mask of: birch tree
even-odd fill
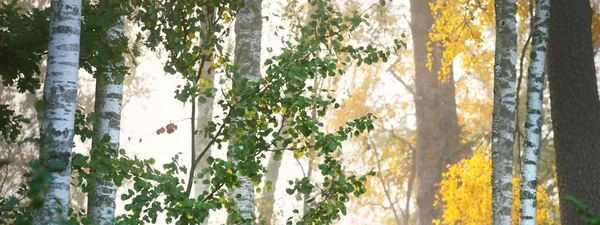
[[[496,36],[495,47],[494,78],[494,96],[492,130],[492,201],[492,223],[495,225],[511,225],[512,196],[512,174],[514,135],[514,126],[516,102],[516,72],[517,52],[516,7],[516,0],[495,0],[495,7]]]
[[[550,0],[535,0],[534,30],[533,31],[532,50],[530,54],[530,60],[528,80],[527,99],[527,116],[525,124],[526,134],[525,140],[523,144],[524,150],[521,171],[522,169],[520,200],[520,224],[525,225],[534,225],[536,222],[536,215],[537,203],[536,198],[537,194],[536,190],[538,181],[537,176],[537,165],[541,143],[542,115],[542,104],[543,86],[547,48],[549,9]]]
[[[99,160],[101,154],[110,157],[112,151],[116,151],[119,147],[120,141],[120,133],[121,113],[123,94],[123,83],[124,75],[112,72],[110,68],[105,68],[106,72],[99,74],[96,78],[95,113],[97,119],[94,128],[96,137],[93,140],[91,153],[90,153],[92,160]],[[95,173],[95,182],[91,191],[88,195],[87,209],[89,219],[93,224],[106,225],[113,224],[115,217],[115,200],[117,187],[111,179],[106,177],[107,175],[95,168],[91,168]],[[117,23],[108,30],[106,37],[110,43],[118,39],[124,36],[124,22],[125,18],[121,17]],[[120,68],[125,67],[124,58],[120,57],[113,68]],[[107,143],[102,143],[105,141],[104,137],[110,137]]]
[[[51,224],[57,224],[67,219],[67,215],[69,208],[69,197],[71,169],[71,154],[73,145],[74,127],[74,120],[76,107],[77,89],[77,81],[79,65],[79,58],[82,0],[53,0],[50,7],[50,36],[47,65],[47,72],[44,84],[43,95],[43,102],[44,106],[40,132],[40,158],[45,168],[52,175],[52,179],[47,183],[49,189],[43,194],[44,204],[34,212],[34,224],[46,225]]]
[[[257,82],[261,77],[260,73],[261,57],[262,17],[262,7],[259,0],[246,0],[243,7],[237,13],[235,24],[235,53],[234,64],[238,66],[240,70],[241,82],[234,81],[234,85],[246,85],[242,82]],[[254,186],[249,178],[245,175],[239,174],[238,176],[239,186],[233,189],[232,194],[237,206],[238,212],[245,221],[245,223],[254,224],[255,211],[254,192]],[[243,144],[234,142],[232,148],[228,152],[228,156],[235,164],[239,163],[234,159],[237,151],[244,151]],[[243,118],[237,118],[239,121]]]
[[[590,0],[553,0],[550,6],[549,32],[548,43],[548,73],[552,118],[556,156],[556,167],[559,191],[561,224],[575,225],[586,224],[584,220],[579,218],[577,206],[571,202],[565,200],[565,196],[572,196],[596,211],[600,209],[600,168],[597,163],[600,156],[600,100],[598,96],[597,76],[594,59],[594,48],[592,30],[592,19],[593,11],[590,6]]]
[[[261,216],[265,219],[266,224],[275,224],[271,221],[274,221],[273,215],[274,213],[275,195],[277,188],[277,181],[279,177],[279,172],[282,162],[282,158],[284,151],[280,150],[284,148],[283,143],[277,143],[279,144],[275,147],[275,151],[279,151],[281,152],[273,152],[272,156],[267,165],[267,171],[264,188],[263,189],[264,194],[260,203],[259,208]],[[282,127],[282,133],[286,133],[287,129],[285,125],[290,122],[286,120],[285,115],[282,115],[281,125]],[[285,134],[284,138],[289,138],[289,135]]]
[[[195,129],[191,132],[193,132],[192,136],[195,140],[193,146],[194,156],[200,156],[205,149],[207,150],[204,154],[205,156],[199,162],[193,174],[199,174],[202,170],[210,167],[206,159],[212,154],[211,149],[209,145],[210,141],[209,135],[206,134],[207,130],[198,130],[205,128],[213,119],[214,98],[207,96],[205,103],[197,103],[194,101],[192,105],[198,104],[197,107],[196,115],[192,115],[196,120]],[[203,62],[199,79],[201,84],[206,84],[206,86],[212,86],[214,83],[214,69],[212,68],[213,62],[209,60]],[[215,16],[216,10],[212,7],[204,7],[204,10],[208,11],[206,14],[206,20],[202,21],[202,31],[206,35],[210,35],[211,37],[205,39],[215,39],[213,32],[209,31],[212,27],[208,24],[215,20]],[[194,191],[194,196],[198,196],[201,194],[208,194],[210,191],[210,183],[204,181],[210,181],[210,175],[206,174],[201,180],[196,180],[193,191]],[[207,218],[200,224],[208,224],[208,218]]]

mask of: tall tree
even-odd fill
[[[415,76],[415,92],[414,97],[417,121],[417,152],[416,156],[417,182],[418,187],[417,196],[418,218],[419,224],[432,224],[432,221],[441,215],[441,211],[434,206],[435,195],[438,191],[438,184],[441,180],[443,170],[447,164],[456,162],[456,156],[459,152],[459,129],[457,119],[453,76],[450,72],[444,80],[439,78],[443,48],[436,42],[432,43],[429,35],[431,27],[434,21],[429,5],[432,1],[411,0],[411,29],[414,48]],[[428,67],[428,60],[431,60],[431,67]]]
[[[193,174],[199,174],[202,170],[210,167],[206,159],[213,154],[212,154],[209,144],[211,140],[207,134],[206,135],[207,130],[200,130],[207,126],[212,121],[214,104],[214,98],[207,96],[204,103],[197,103],[194,101],[193,105],[198,104],[194,117],[195,117],[196,121],[193,137],[195,139],[193,148],[194,156],[200,156],[206,148],[207,151],[199,162]],[[202,9],[207,11],[205,20],[201,24],[205,38],[204,42],[210,42],[206,39],[214,39],[216,38],[211,30],[211,24],[215,19],[216,10],[212,7],[205,7]],[[208,60],[203,63],[203,67],[199,79],[201,83],[211,87],[214,83],[214,69],[212,68],[213,62]],[[205,192],[210,192],[210,184],[205,182],[205,180],[210,180],[209,174],[208,177],[202,177],[202,180],[197,180],[193,190],[196,197]],[[208,219],[207,217],[202,224],[208,224]],[[193,156],[192,160],[195,160]]]
[[[90,154],[93,161],[101,161],[100,155],[111,156],[116,155],[111,153],[118,150],[120,142],[120,134],[121,112],[123,96],[123,84],[124,74],[114,73],[125,66],[124,58],[122,54],[121,57],[117,57],[117,62],[111,67],[107,67],[103,69],[103,73],[97,75],[96,79],[95,112],[97,120],[94,126],[95,137],[92,142],[92,149]],[[97,168],[90,168],[94,171],[95,179],[95,183],[91,191],[88,195],[87,210],[90,221],[94,224],[107,225],[114,224],[115,214],[115,200],[117,187],[111,179],[107,179],[105,174]],[[110,42],[114,42],[124,36],[124,22],[125,18],[123,15],[115,25],[108,30],[106,38]],[[106,136],[110,138],[107,144],[104,138]]]
[[[516,73],[517,51],[516,8],[516,0],[495,0],[496,41],[495,46],[494,79],[494,96],[492,130],[492,222],[495,225],[511,225],[512,191],[513,154],[514,138],[514,128],[516,101]]]
[[[549,32],[548,72],[551,106],[551,114],[553,123],[559,193],[560,199],[561,223],[570,225],[585,224],[583,220],[578,218],[575,205],[564,200],[566,196],[573,196],[595,210],[600,210],[600,193],[598,189],[600,185],[600,168],[597,161],[600,157],[600,104],[595,67],[591,27],[592,11],[589,0],[557,0],[552,2],[550,7]]]
[[[235,53],[234,64],[240,67],[240,74],[242,81],[251,82],[257,82],[261,77],[260,72],[261,56],[262,20],[262,10],[261,1],[253,0],[244,0],[244,5],[237,13],[235,24]],[[242,174],[238,174],[239,187],[234,188],[232,195],[237,205],[238,212],[243,219],[248,223],[254,224],[255,209],[254,194],[254,187],[249,177]],[[231,143],[235,146],[228,153],[229,158],[233,159],[237,151],[244,151],[242,143]],[[240,85],[240,83],[234,81],[234,85]],[[236,160],[232,161],[237,164]],[[243,118],[237,118],[240,120]]]
[[[525,225],[534,225],[536,222],[536,215],[537,203],[536,198],[537,194],[536,190],[538,181],[537,176],[537,170],[539,153],[541,145],[542,113],[542,105],[543,85],[546,59],[548,31],[549,8],[550,0],[536,0],[535,5],[534,28],[533,32],[532,49],[530,56],[527,96],[527,116],[525,125],[526,133],[525,140],[523,144],[524,148],[521,171],[522,173],[521,184],[520,201],[520,224]]]
[[[74,122],[77,94],[77,81],[79,65],[81,18],[82,5],[80,0],[52,0],[50,8],[50,36],[47,65],[47,72],[44,84],[43,95],[43,101],[44,107],[40,132],[40,158],[46,170],[51,173],[52,178],[48,183],[48,191],[43,194],[44,202],[43,206],[34,212],[34,224],[46,225],[51,224],[57,224],[67,219],[67,215],[69,208],[69,197],[71,169],[71,156],[73,144],[74,128]]]

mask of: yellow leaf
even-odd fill
[[[408,106],[408,103],[406,102],[402,102],[401,104],[401,108],[402,110],[406,110]]]
[[[302,157],[304,153],[302,151],[298,150],[294,150],[293,152],[294,156],[294,158],[298,159],[298,158]]]

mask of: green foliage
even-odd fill
[[[0,104],[0,123],[3,126],[0,126],[0,136],[6,140],[6,141],[11,142],[15,141],[17,137],[20,133],[20,129],[22,128],[22,124],[27,124],[31,121],[27,119],[24,116],[15,114],[15,111],[8,108],[9,106],[5,104]]]
[[[98,79],[107,79],[100,75],[106,72],[123,75],[128,74],[129,69],[123,63],[123,53],[136,57],[140,55],[137,48],[129,48],[128,43],[128,38],[124,36],[111,40],[107,38],[109,29],[120,22],[121,17],[127,16],[132,9],[130,5],[118,0],[109,0],[99,1],[94,4],[90,4],[90,0],[83,1],[80,59],[80,67],[92,74]],[[124,77],[119,75],[117,78],[121,83]]]
[[[0,224],[11,224],[22,225],[31,224],[32,218],[32,211],[42,206],[44,200],[40,197],[44,190],[44,184],[48,182],[51,178],[51,174],[46,170],[43,167],[36,159],[30,163],[31,170],[25,175],[28,181],[19,188],[16,195],[4,196],[0,196]],[[3,162],[0,167],[1,168],[8,165],[9,162]],[[27,199],[29,201],[23,201]]]
[[[569,201],[576,205],[576,211],[578,215],[582,216],[585,220],[586,223],[590,225],[599,225],[600,223],[600,213],[595,211],[596,210],[592,209],[574,197],[572,196],[567,196],[566,195],[565,200]]]
[[[0,73],[2,85],[7,87],[14,86],[21,93],[26,92],[33,93],[40,88],[39,66],[48,46],[48,30],[49,24],[47,21],[48,14],[44,11],[37,10],[27,11],[19,7],[16,0],[6,3],[0,3],[0,21],[3,21],[0,31]],[[29,120],[20,115],[18,115],[5,104],[0,104],[0,136],[9,142],[14,142],[19,134],[23,124],[29,123]]]
[[[126,213],[117,218],[117,224],[132,224],[155,223],[159,214],[165,213],[167,222],[178,221],[182,224],[195,224],[206,219],[211,211],[224,208],[235,221],[241,221],[229,190],[239,185],[238,176],[246,176],[257,186],[263,179],[265,169],[260,162],[273,146],[283,146],[282,151],[293,151],[299,155],[316,155],[322,159],[318,167],[324,180],[317,182],[306,178],[290,182],[288,194],[300,193],[309,195],[309,208],[296,224],[329,224],[346,214],[346,205],[350,195],[359,196],[366,192],[364,184],[368,176],[374,176],[374,171],[363,175],[350,174],[343,170],[341,163],[336,157],[344,141],[372,130],[375,116],[371,114],[355,119],[331,133],[324,132],[323,123],[313,118],[311,110],[322,118],[329,109],[338,107],[333,90],[319,90],[323,95],[312,94],[317,87],[309,85],[311,79],[337,76],[345,73],[344,68],[353,63],[360,65],[386,61],[390,53],[370,46],[355,47],[341,43],[366,19],[359,14],[344,16],[328,1],[317,0],[311,1],[315,10],[311,21],[307,26],[295,25],[292,29],[300,31],[299,35],[285,37],[282,53],[265,61],[266,75],[257,81],[251,81],[241,76],[238,65],[232,65],[230,57],[223,49],[224,38],[229,34],[229,23],[244,2],[237,0],[179,1],[131,0],[129,7],[117,0],[85,5],[82,32],[81,67],[97,75],[107,70],[125,75],[127,68],[115,66],[124,51],[136,55],[136,50],[128,50],[126,37],[108,43],[103,35],[123,15],[136,9],[129,19],[142,27],[146,35],[139,34],[137,40],[153,50],[163,47],[169,56],[164,68],[165,73],[180,74],[187,82],[176,90],[175,98],[185,103],[199,101],[214,96],[215,88],[208,82],[203,81],[203,76],[213,71],[225,73],[225,80],[232,82],[232,89],[223,90],[224,98],[217,103],[225,113],[223,120],[209,123],[203,130],[210,143],[203,152],[192,160],[191,169],[183,165],[178,154],[157,170],[154,160],[127,156],[126,150],[110,147],[110,137],[95,137],[91,127],[95,120],[93,115],[85,115],[78,109],[76,117],[76,132],[83,140],[94,138],[93,157],[77,154],[72,155],[72,164],[76,182],[87,193],[94,186],[96,173],[100,173],[120,187],[126,179],[134,184],[119,199],[130,202],[125,207]],[[229,146],[235,162],[208,157],[210,167],[197,174],[192,173],[209,147],[216,145],[220,150],[224,142],[235,143]],[[35,198],[43,189],[45,180],[49,179],[43,171],[33,173],[27,188],[23,188],[26,197]],[[11,214],[8,221],[30,220],[30,208],[14,208],[18,204],[12,199],[1,200]],[[211,192],[205,192],[194,198],[190,197],[191,183],[196,180],[209,183]],[[84,212],[72,210],[70,224],[89,224]],[[291,121],[287,130],[277,130],[279,113]],[[206,71],[204,65],[210,62],[215,64]],[[189,174],[188,179],[180,179],[180,174]],[[47,41],[47,33],[38,36]],[[289,217],[286,224],[292,224],[294,219]],[[40,165],[33,163],[35,172]],[[38,205],[38,199],[30,204]],[[3,15],[11,15],[3,11]]]
[[[30,11],[26,11],[18,6],[17,1],[14,0],[9,3],[0,3],[0,21],[3,21],[0,31],[0,62],[2,63],[0,67],[0,73],[2,80],[4,86],[11,86],[15,85],[20,92],[28,92],[33,93],[40,88],[39,66],[43,56],[47,52],[49,27],[48,18],[48,12],[35,9]]]

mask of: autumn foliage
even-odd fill
[[[490,183],[491,171],[491,161],[489,148],[476,150],[472,158],[463,160],[456,164],[448,167],[448,172],[444,173],[442,181],[440,185],[440,193],[437,197],[436,205],[443,207],[444,212],[442,220],[434,221],[437,224],[471,224],[475,225],[486,224],[491,224],[491,197],[492,187]],[[538,224],[551,225],[556,224],[560,224],[558,210],[558,200],[556,196],[544,188],[544,184],[538,184],[537,189],[537,198],[538,204],[536,220]],[[516,176],[513,180],[513,194],[514,198],[512,210],[513,224],[518,224],[519,212],[519,185],[520,177]]]

